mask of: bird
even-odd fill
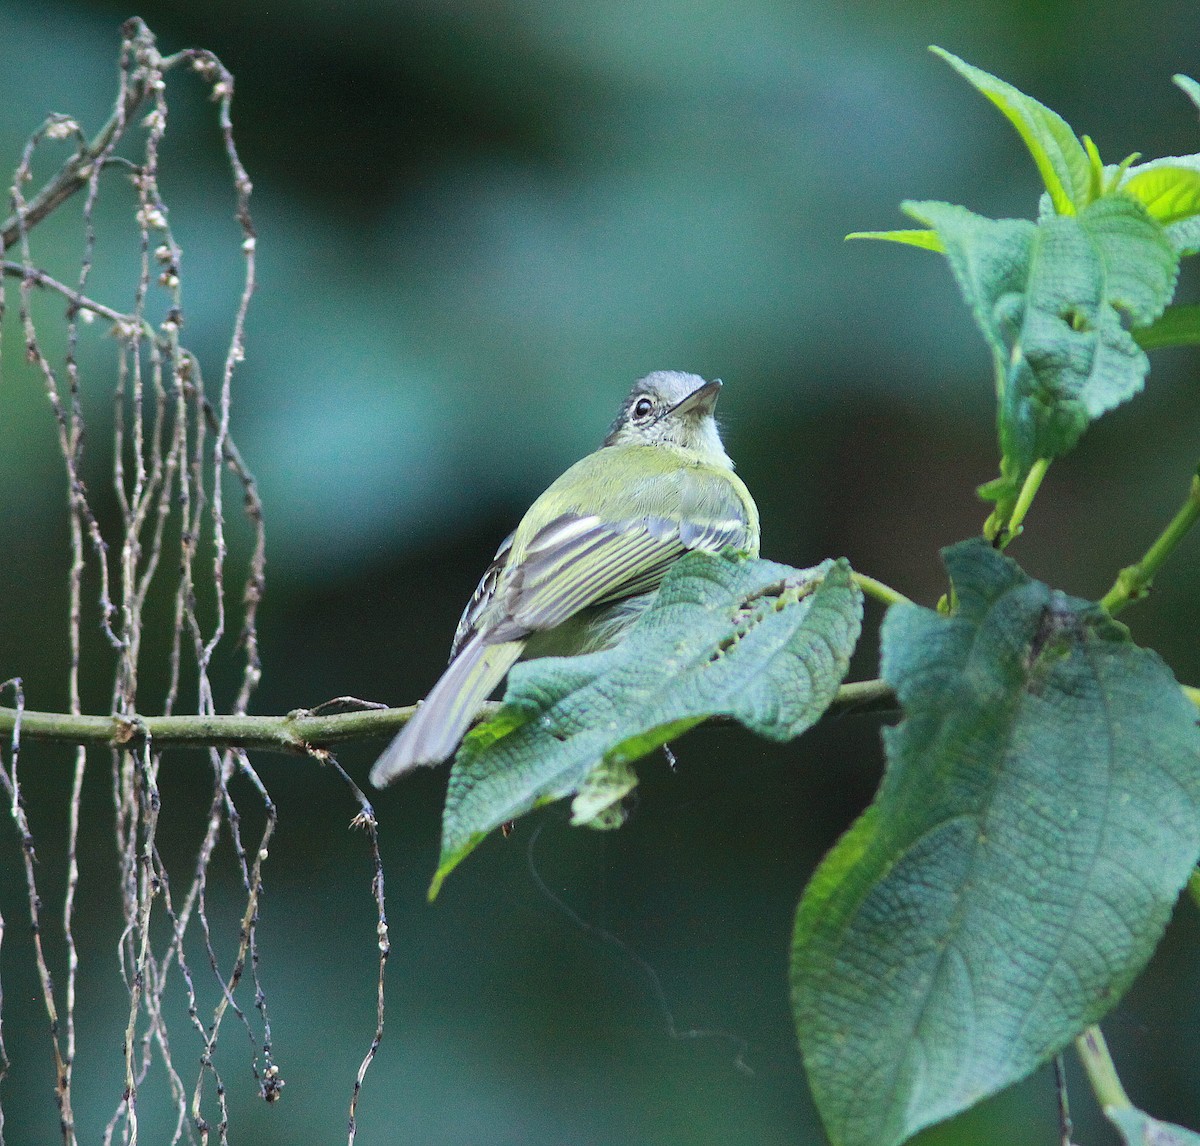
[[[655,371],[635,382],[600,447],[571,466],[540,495],[501,545],[466,606],[452,642],[449,666],[370,770],[370,782],[380,789],[419,766],[438,764],[454,754],[478,710],[518,659],[599,651],[617,643],[650,602],[667,570],[688,551],[718,552],[729,547],[757,557],[760,535],[758,508],[722,444],[713,411],[723,383],[680,371]]]

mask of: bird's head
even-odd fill
[[[732,464],[722,445],[713,412],[722,384],[720,380],[707,382],[698,375],[675,371],[657,371],[637,380],[622,406],[604,441],[603,445],[671,445],[695,452],[706,462],[732,468]]]

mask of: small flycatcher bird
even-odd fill
[[[515,531],[503,542],[462,615],[452,644],[450,664],[412,717],[374,764],[369,779],[379,788],[418,766],[436,764],[453,754],[480,706],[520,657],[587,653],[614,645],[652,598],[668,568],[688,550],[716,552],[730,545],[756,557],[759,547],[759,516],[754,502],[722,445],[713,412],[722,384],[687,373],[659,370],[634,384],[601,447],[570,467],[529,508]]]

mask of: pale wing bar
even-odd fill
[[[652,584],[657,585],[665,568],[684,551],[677,538],[658,538],[640,529],[632,528],[625,532],[612,533],[587,553],[591,560],[580,565],[566,581],[537,593],[527,604],[523,602],[514,618],[536,629],[552,628],[585,607],[603,601],[630,596],[634,586],[654,570],[658,570]]]
[[[739,549],[746,549],[750,539],[746,521],[741,518],[706,522],[700,525],[686,521],[681,525],[680,536],[682,544],[689,550],[696,549],[708,552],[718,552],[729,545]]]
[[[472,632],[474,623],[499,591],[504,615],[497,618],[483,637],[488,644],[520,639],[532,632],[550,630],[587,606],[615,601],[655,590],[670,565],[689,549],[717,552],[729,545],[744,549],[749,542],[748,524],[744,517],[723,516],[698,523],[654,514],[609,523],[594,515],[564,514],[544,526],[533,538],[507,584],[502,584],[501,560],[508,557],[508,546],[502,546],[494,570],[489,570],[477,591],[478,605],[473,602],[463,620],[455,648]],[[713,491],[707,484],[689,492],[697,501]],[[727,503],[707,508],[736,513],[740,506]]]
[[[604,524],[598,517],[568,514],[552,521],[533,538],[511,583],[500,588],[506,616],[488,631],[487,641],[513,640],[531,631],[551,629],[581,609],[600,601],[618,599],[641,589],[649,576],[656,573],[644,588],[654,588],[666,567],[684,550],[678,540],[676,523],[657,516]]]

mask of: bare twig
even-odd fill
[[[325,752],[319,754],[338,774],[349,788],[360,808],[360,812],[352,822],[353,826],[366,828],[369,837],[373,866],[372,890],[376,901],[377,915],[376,931],[379,954],[376,1000],[377,1004],[377,1023],[373,1038],[356,1074],[349,1105],[348,1122],[348,1146],[354,1146],[357,1132],[357,1110],[364,1079],[383,1039],[385,1016],[385,970],[390,951],[390,940],[386,915],[383,866],[379,845],[377,820],[370,802],[332,754]]]
[[[253,1048],[252,1068],[265,1098],[279,1093],[256,936],[264,864],[276,819],[274,804],[244,754],[210,740],[214,797],[190,884],[181,900],[173,900],[157,836],[161,810],[159,729],[138,717],[146,606],[164,571],[179,569],[163,721],[174,721],[183,680],[195,679],[197,720],[213,720],[220,710],[209,667],[227,640],[225,480],[238,483],[253,539],[240,602],[242,671],[231,713],[242,720],[261,675],[255,617],[265,584],[265,534],[258,490],[231,434],[233,378],[245,355],[245,318],[255,284],[256,238],[249,210],[250,182],[234,144],[232,121],[233,78],[213,53],[192,48],[164,58],[142,20],[123,25],[118,92],[110,119],[90,141],[70,117],[54,114],[29,138],[10,186],[12,214],[0,227],[0,257],[11,248],[18,258],[0,258],[0,321],[6,280],[19,280],[20,321],[28,361],[39,375],[53,415],[66,472],[71,553],[68,575],[68,711],[38,727],[62,730],[59,717],[91,731],[79,743],[68,811],[67,878],[62,920],[67,949],[65,1012],[60,1015],[38,928],[32,835],[23,819],[15,756],[4,777],[22,832],[44,1000],[51,1023],[64,1143],[75,1143],[71,1098],[78,960],[72,926],[79,880],[80,803],[89,745],[103,744],[110,753],[124,918],[119,953],[129,995],[124,1042],[124,1086],[103,1138],[134,1144],[139,1136],[138,1093],[154,1063],[161,1060],[176,1109],[175,1140],[228,1136],[225,1088],[211,1061],[224,1012],[232,1009],[245,1025]],[[210,88],[233,181],[245,274],[216,398],[206,394],[199,362],[183,343],[182,257],[159,186],[160,146],[169,123],[165,76],[188,65]],[[112,488],[119,511],[120,538],[105,537],[81,476],[85,428],[77,354],[80,322],[108,321],[116,346]],[[127,171],[136,190],[140,267],[130,310],[116,308],[88,293],[95,243],[94,214],[107,170]],[[223,838],[229,840],[247,891],[234,967],[222,973],[214,953],[206,895],[209,865]],[[85,655],[83,587],[87,571],[98,585],[98,620],[114,662],[109,734],[95,739],[96,722],[82,715],[78,671]],[[36,227],[82,190],[83,247],[76,284],[68,285],[37,265],[31,236]],[[174,967],[183,978],[204,1057],[191,1099],[173,1063],[162,1001]],[[54,292],[65,300],[66,348],[61,364],[45,351],[32,301],[34,291]],[[188,934],[199,923],[218,989],[211,1024],[200,1022],[201,994],[187,960]],[[255,848],[242,846],[242,816],[228,785],[234,773],[248,778],[266,813],[265,829]],[[39,147],[55,140],[75,141],[75,154],[35,194],[25,195]],[[24,727],[24,696],[1,724],[17,746]],[[143,131],[136,160],[116,154],[135,126]],[[171,926],[166,950],[156,949],[154,918],[164,913]],[[238,1005],[236,994],[245,976],[253,983],[254,1009]],[[219,1119],[208,1125],[208,1081],[215,1081]],[[203,573],[196,562],[211,555],[212,563]],[[6,1066],[0,1041],[0,1078]]]
[[[50,1023],[51,1042],[56,1076],[55,1092],[59,1110],[60,1127],[64,1143],[72,1146],[76,1142],[70,1084],[70,1066],[60,1041],[59,1015],[54,992],[52,977],[42,944],[41,901],[37,886],[35,846],[19,781],[18,767],[21,741],[20,715],[24,699],[21,681],[15,678],[0,684],[0,688],[11,688],[15,694],[18,718],[11,731],[9,759],[7,769],[0,754],[0,784],[9,800],[10,812],[20,835],[36,964],[43,1001]]]
[[[128,76],[130,82],[124,83],[115,108],[109,119],[89,143],[80,142],[79,150],[39,192],[0,226],[0,248],[12,248],[20,235],[39,223],[85,186],[95,173],[98,164],[103,164],[146,94],[151,77],[145,63],[158,58],[153,37],[141,19],[132,18],[123,27],[123,77]],[[132,67],[127,64],[127,58],[132,58]]]
[[[72,305],[68,313],[70,317],[81,312],[87,312],[88,316],[99,316],[127,327],[132,321],[132,317],[84,295],[59,281],[40,269],[9,260],[2,260],[0,264],[4,275],[26,281],[31,285],[51,290],[60,294]]]

